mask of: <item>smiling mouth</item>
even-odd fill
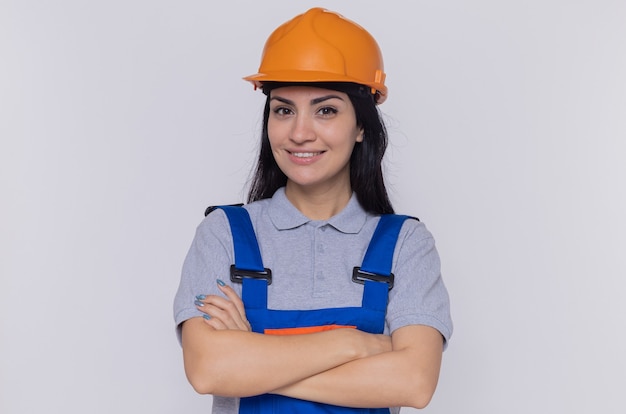
[[[290,152],[291,155],[298,158],[310,158],[321,154],[323,152]]]

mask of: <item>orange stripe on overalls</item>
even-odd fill
[[[270,335],[294,335],[315,333],[320,332],[333,330],[337,329],[348,328],[356,329],[356,326],[350,325],[322,325],[324,326],[301,327],[290,328],[270,329],[265,329],[263,333]]]

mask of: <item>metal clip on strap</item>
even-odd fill
[[[389,275],[382,275],[368,272],[361,270],[361,267],[353,267],[352,281],[361,284],[365,284],[366,280],[386,283],[388,284],[388,290],[392,289],[394,285],[394,279],[395,277],[393,273],[389,273]]]
[[[352,281],[358,283],[363,284],[367,281],[382,282],[387,283],[389,291],[394,287],[394,275],[391,271],[394,251],[402,225],[406,219],[413,218],[408,216],[391,214],[386,215],[382,215],[369,244],[363,261],[360,267],[353,267]]]
[[[272,281],[272,274],[270,269],[264,267],[264,271],[254,271],[239,269],[233,264],[230,268],[230,280],[234,283],[242,283],[244,278],[261,279],[266,280],[268,285],[271,285]]]

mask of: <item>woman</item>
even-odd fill
[[[387,98],[381,53],[374,39],[360,26],[334,13],[316,7],[277,28],[266,43],[259,73],[246,78],[267,95],[260,155],[246,206],[213,208],[199,227],[186,259],[175,303],[175,318],[182,343],[186,375],[196,391],[213,395],[213,413],[325,412],[334,413],[396,413],[402,405],[421,408],[428,404],[437,384],[442,352],[452,332],[447,293],[441,278],[439,260],[432,236],[418,220],[394,215],[383,181],[381,163],[388,139],[376,106]]]

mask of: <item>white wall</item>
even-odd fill
[[[206,204],[240,202],[256,148],[263,97],[239,78],[256,71],[263,43],[274,27],[316,3],[309,1],[170,1],[158,0],[60,1],[4,0],[0,1],[0,413],[159,413],[208,412],[210,397],[196,396],[184,378],[180,350],[174,336],[171,306],[183,258]],[[452,300],[456,331],[444,359],[440,387],[427,413],[619,413],[626,379],[625,335],[626,161],[626,3],[620,0],[472,1],[319,1],[365,26],[378,39],[385,55],[390,97],[384,105],[392,142],[386,167],[392,196],[399,211],[418,215],[436,235]]]

